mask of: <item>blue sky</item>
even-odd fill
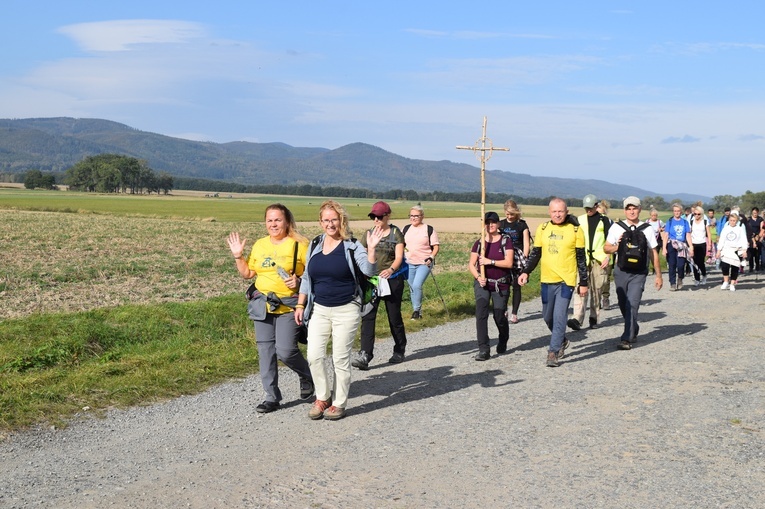
[[[667,193],[684,192],[713,196],[765,190],[765,2],[758,0],[729,2],[587,1],[380,2],[142,1],[123,2],[6,0],[3,4],[4,29],[0,33],[0,118],[67,116],[110,119],[142,130],[195,140],[281,142],[295,146],[335,148],[354,142],[368,143],[409,158],[479,163],[471,152],[455,150],[455,145],[473,145],[480,136],[483,117],[488,116],[488,134],[495,146],[510,148],[510,152],[496,152],[486,167],[540,176],[595,178]]]

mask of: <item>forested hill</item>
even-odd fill
[[[64,118],[37,118],[33,119],[0,119],[0,173],[18,173],[33,169],[45,171],[63,171],[88,156],[104,153],[117,153],[146,160],[150,168],[176,176],[229,181],[242,184],[270,184],[336,186],[377,190],[410,189],[421,191],[466,192],[480,190],[480,169],[474,166],[446,161],[427,161],[406,158],[365,143],[355,143],[335,149],[293,147],[283,143],[254,143],[246,142],[216,143],[191,141],[142,131],[109,120]],[[613,197],[636,195],[641,197],[659,194],[653,191],[596,180],[544,177],[494,170],[489,167],[486,176],[488,191],[530,197],[558,196],[565,197],[579,197],[589,193]]]

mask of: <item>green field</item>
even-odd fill
[[[109,214],[122,216],[210,220],[229,222],[261,221],[266,207],[277,201],[289,207],[298,221],[312,221],[317,219],[319,206],[323,199],[319,197],[226,194],[221,194],[217,197],[205,197],[203,193],[180,192],[176,195],[163,196],[153,195],[113,195],[60,191],[49,191],[0,188],[0,209],[77,213]],[[425,206],[429,217],[477,217],[480,212],[480,204],[441,202],[427,202]],[[375,199],[355,199],[337,198],[346,208],[352,220],[364,220]],[[392,219],[407,219],[410,207],[418,202],[388,201],[393,210]],[[524,208],[524,213],[533,217],[539,213],[545,215],[546,207],[530,206]],[[502,204],[486,204],[487,210],[502,211]]]
[[[277,201],[287,204],[303,220],[314,222],[321,198],[261,196],[214,198],[187,196],[116,196],[0,189],[0,246],[4,255],[0,270],[0,406],[0,433],[42,423],[62,425],[85,408],[90,415],[110,408],[149,403],[202,390],[217,382],[254,373],[258,366],[251,322],[247,318],[243,293],[248,283],[238,276],[224,239],[232,229],[252,241],[266,234],[262,224],[264,207]],[[423,321],[406,321],[408,332],[474,316],[473,282],[465,267],[475,234],[439,233],[442,250],[435,274],[446,305],[447,313],[430,277],[424,286]],[[478,204],[426,204],[429,216],[453,217],[477,214]],[[382,309],[377,331],[379,338],[390,336]],[[536,282],[523,291],[527,300],[539,294]],[[362,220],[374,200],[358,201]],[[301,230],[308,238],[319,232],[318,224]],[[410,204],[392,204],[403,218]],[[405,293],[404,314],[412,312]],[[344,202],[352,212],[356,201]]]

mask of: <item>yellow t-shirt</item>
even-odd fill
[[[581,227],[577,227],[567,222],[561,226],[548,222],[537,227],[533,246],[541,248],[541,269],[540,282],[552,284],[562,282],[569,286],[576,286],[578,273],[575,248],[585,248],[584,234]]]
[[[277,271],[280,266],[287,274],[292,274],[295,240],[291,238],[286,238],[279,244],[273,244],[269,236],[260,239],[255,243],[247,260],[248,267],[257,273],[255,285],[260,292],[266,294],[273,292],[279,297],[288,297],[295,294],[297,290],[293,291],[288,288]],[[308,243],[298,243],[298,255],[294,272],[299,276],[304,273]],[[273,314],[279,314],[290,312],[291,308],[281,305]]]

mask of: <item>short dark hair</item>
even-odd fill
[[[751,210],[751,212],[757,211],[759,214],[759,208],[757,207],[753,207]]]

